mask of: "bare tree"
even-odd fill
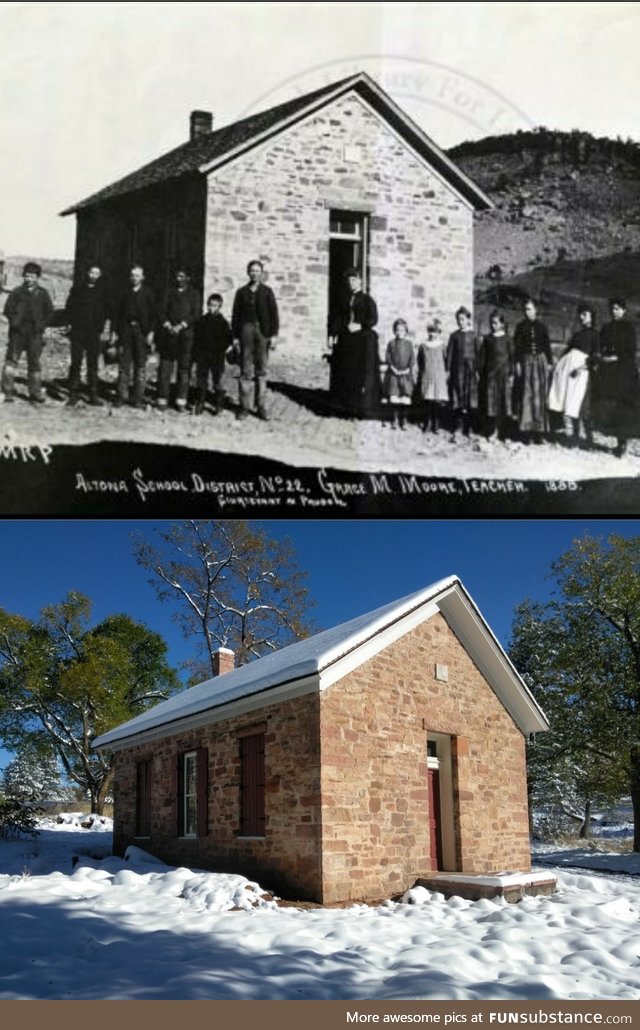
[[[196,640],[197,652],[186,664],[195,683],[214,672],[214,653],[221,645],[235,651],[237,665],[242,665],[307,635],[310,628],[305,616],[310,605],[305,573],[300,570],[291,541],[270,539],[263,530],[244,520],[187,520],[156,531],[154,543],[140,533],[134,534],[134,553],[138,563],[151,573],[150,581],[161,601],[175,601],[178,606],[173,616],[186,638]]]

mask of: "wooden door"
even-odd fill
[[[440,791],[439,772],[436,768],[428,768],[428,793],[429,815],[430,847],[431,871],[439,871],[443,869],[441,822]]]

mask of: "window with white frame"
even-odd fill
[[[183,754],[183,823],[182,832],[185,837],[194,837],[197,833],[197,753],[193,751]]]

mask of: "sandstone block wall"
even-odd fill
[[[472,308],[473,267],[472,212],[358,97],[351,95],[339,100],[209,177],[204,278],[207,292],[216,289],[225,294],[225,309],[229,311],[235,289],[246,280],[245,266],[253,256],[266,261],[269,283],[277,294],[282,318],[281,339],[288,355],[317,358],[326,343],[328,310],[329,222],[331,209],[366,212],[370,218],[370,291],[378,305],[381,352],[392,335],[392,322],[399,316],[406,318],[416,341],[424,339],[426,321],[438,315],[449,332],[455,328],[454,312],[461,303]]]
[[[264,887],[278,890],[294,889],[298,897],[315,897],[320,889],[319,726],[317,697],[305,697],[265,708],[259,714],[240,717],[116,753],[115,833],[113,850],[120,855],[132,842],[170,863],[256,875]],[[252,727],[265,727],[266,833],[263,839],[240,838],[240,744],[237,734]],[[208,832],[205,838],[179,838],[176,831],[177,821],[175,774],[177,754],[199,747],[208,748]],[[146,840],[135,837],[136,761],[152,758],[151,836]]]
[[[426,747],[427,733],[441,733],[453,737],[453,798],[457,871],[479,873],[530,869],[524,737],[440,614],[435,616],[321,694],[323,837],[323,892],[325,902],[347,898],[382,898],[411,886],[423,869],[430,869]],[[448,683],[435,680],[435,663],[448,665]]]

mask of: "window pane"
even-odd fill
[[[188,755],[185,759],[185,795],[194,795],[196,790],[196,762],[195,755]]]
[[[196,800],[195,796],[185,797],[185,835],[196,835]]]
[[[354,220],[348,218],[341,221],[341,233],[359,236],[360,234],[360,224]]]
[[[353,236],[358,239],[362,238],[363,232],[362,228],[365,216],[346,212],[342,212],[334,210],[330,212],[330,233]]]

